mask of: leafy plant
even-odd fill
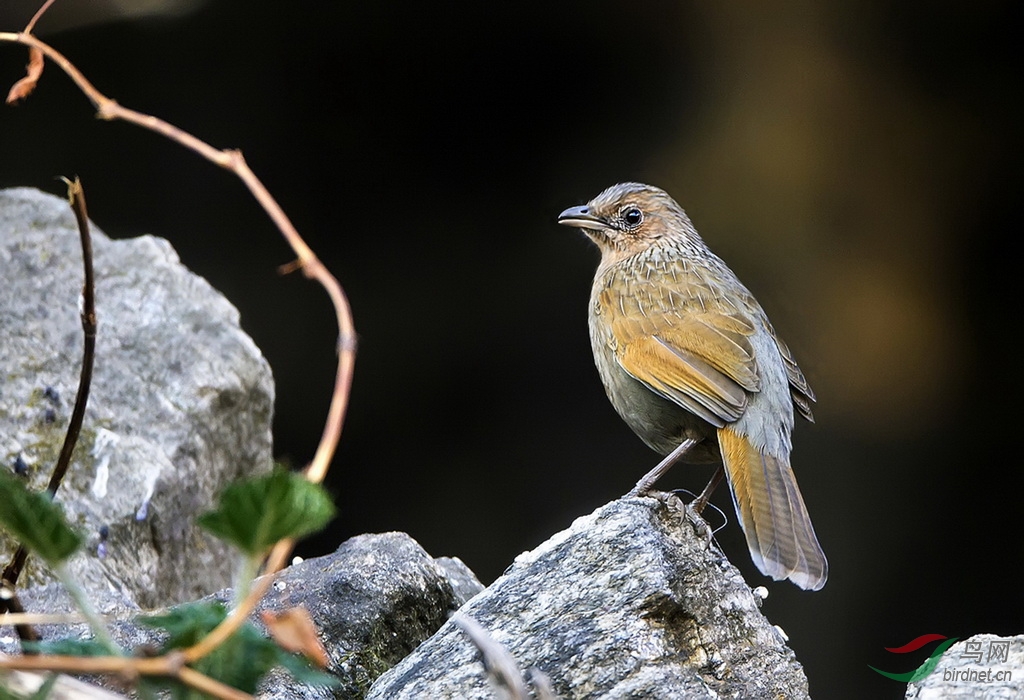
[[[16,538],[52,566],[63,562],[82,545],[83,538],[66,523],[62,508],[45,495],[28,490],[23,482],[4,470],[0,473],[0,524]]]
[[[277,469],[268,475],[234,483],[221,494],[218,508],[199,517],[198,524],[220,538],[234,545],[247,555],[260,556],[280,539],[299,538],[322,529],[334,515],[334,507],[329,497],[319,485],[311,483],[300,475],[281,469]]]
[[[276,666],[282,666],[299,681],[315,685],[335,685],[339,682],[334,676],[314,670],[301,655],[289,653],[265,636],[252,623],[246,623],[233,635],[211,653],[193,665],[196,670],[245,692],[253,693],[262,677]],[[228,610],[219,601],[199,601],[178,606],[162,614],[137,618],[140,624],[166,632],[168,637],[161,651],[167,653],[176,649],[185,649],[197,643],[225,619]],[[174,697],[182,700],[193,697],[193,691],[178,682],[150,679],[149,684],[170,689]]]
[[[222,493],[217,508],[198,518],[201,526],[240,549],[245,556],[239,586],[246,589],[267,550],[280,540],[298,538],[323,528],[334,514],[334,507],[324,489],[297,474],[278,469],[270,474],[234,483]],[[125,655],[111,638],[102,619],[93,610],[87,596],[65,570],[65,562],[81,545],[84,538],[67,524],[62,508],[44,495],[32,492],[19,480],[0,471],[0,524],[46,561],[62,581],[89,622],[95,636],[93,640],[66,639],[32,645],[33,650],[49,654],[81,656]],[[335,685],[338,679],[312,668],[305,656],[285,651],[250,622],[245,622],[229,637],[190,665],[194,671],[248,693],[254,692],[261,678],[276,666],[282,666],[299,681],[319,685]],[[221,602],[201,601],[172,608],[166,613],[137,618],[138,623],[167,633],[161,654],[194,647],[227,618],[228,610]],[[146,676],[140,683],[141,695],[150,695],[157,689],[168,689],[175,699],[190,700],[203,695],[174,677]]]
[[[283,469],[276,469],[268,475],[230,484],[220,496],[217,508],[200,516],[197,523],[212,533],[243,551],[245,559],[235,581],[235,602],[239,602],[248,594],[250,585],[267,550],[280,540],[288,538],[296,539],[322,529],[334,515],[334,507],[329,497],[321,486],[310,482],[300,475]]]
[[[202,640],[176,655],[151,658],[124,657],[108,635],[102,619],[92,611],[89,600],[64,568],[64,562],[82,544],[81,536],[68,527],[58,506],[26,490],[21,483],[5,477],[0,483],[0,523],[48,562],[71,593],[96,635],[96,642],[110,653],[101,669],[98,659],[90,671],[96,673],[113,668],[127,675],[166,676],[208,694],[224,697],[238,695],[230,688],[195,669],[202,667],[212,673],[233,674],[209,659],[238,637],[244,641],[251,633],[243,622],[270,581],[265,578],[250,591],[251,582],[268,550],[267,569],[274,572],[283,566],[294,540],[322,528],[334,513],[333,504],[319,486],[331,463],[347,408],[355,358],[356,337],[347,296],[339,283],[308,246],[265,186],[248,166],[240,151],[228,149],[219,150],[163,120],[125,107],[99,92],[65,56],[33,35],[34,26],[54,1],[46,0],[21,32],[0,32],[0,42],[23,44],[30,52],[26,75],[8,93],[8,104],[29,98],[41,77],[46,57],[62,69],[97,109],[97,116],[106,120],[122,120],[152,130],[188,148],[214,164],[232,171],[251,193],[296,254],[296,261],[281,268],[283,272],[298,270],[322,286],[332,301],[338,327],[338,370],[322,440],[302,477],[282,471],[226,489],[218,508],[202,517],[202,526],[238,547],[246,556],[236,584],[236,607],[208,635],[199,630],[208,630],[217,611],[192,609],[197,618],[188,624],[165,620],[184,637],[203,636]],[[79,224],[86,267],[82,321],[86,341],[81,379],[72,421],[51,482],[57,485],[69,464],[88,393],[97,320],[92,305],[91,246],[80,182],[69,183],[69,199]],[[285,654],[275,660],[299,675],[306,673],[295,655]],[[46,668],[90,672],[79,663],[60,668],[53,662]],[[2,658],[0,668],[18,668],[17,659]],[[252,684],[247,674],[236,682]],[[152,695],[142,683],[140,695]],[[182,656],[192,666],[182,666]]]

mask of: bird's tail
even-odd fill
[[[729,427],[718,429],[719,444],[735,507],[754,562],[760,571],[776,580],[788,579],[802,589],[820,590],[826,582],[828,569],[827,561],[817,539],[793,472],[788,460],[762,453],[744,436]]]

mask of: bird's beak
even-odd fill
[[[591,213],[588,206],[584,205],[569,208],[562,212],[559,216],[557,220],[559,224],[581,228],[599,230],[607,228],[607,225],[598,217]]]

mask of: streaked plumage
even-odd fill
[[[788,578],[801,588],[819,590],[827,579],[827,562],[819,545],[789,462],[795,410],[810,421],[813,393],[787,347],[780,341],[759,304],[721,259],[708,249],[679,205],[661,189],[627,182],[607,189],[583,207],[567,209],[558,222],[582,228],[603,253],[590,298],[590,334],[597,367],[612,405],[628,425],[655,451],[668,455],[687,438],[701,440],[680,458],[691,463],[724,463],[736,510],[755,563],[762,572],[778,580]]]

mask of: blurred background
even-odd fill
[[[555,224],[557,214],[618,181],[639,180],[664,187],[685,207],[704,238],[758,296],[818,394],[817,423],[796,428],[794,466],[832,571],[827,588],[816,594],[765,580],[752,566],[724,488],[713,499],[731,519],[717,539],[752,585],[769,585],[764,613],[787,632],[816,698],[899,698],[906,688],[869,670],[910,671],[927,656],[883,651],[922,635],[1024,634],[1021,519],[1020,394],[1009,371],[1020,363],[1018,257],[1009,249],[1022,224],[1021,3],[904,2],[897,0],[662,2],[255,3],[238,0],[85,3],[59,0],[36,30],[79,66],[100,90],[127,106],[160,116],[217,146],[239,148],[349,294],[360,341],[350,412],[329,483],[340,513],[329,530],[300,546],[305,556],[327,553],[353,534],[403,529],[434,555],[459,556],[488,584],[520,553],[629,489],[657,459],[612,412],[592,365],[585,306],[598,255],[583,235]],[[238,181],[180,147],[130,125],[100,122],[66,78],[50,64],[36,93],[22,105],[0,109],[0,187],[27,185],[62,194],[56,175],[81,175],[94,221],[113,238],[153,233],[171,240],[186,264],[227,295],[272,365],[277,383],[277,455],[300,467],[310,458],[320,435],[334,376],[336,327],[326,295],[299,275],[277,276],[290,251]],[[5,90],[24,73],[25,49],[0,44],[0,85]],[[23,28],[37,3],[15,0],[0,5],[0,32]],[[710,473],[677,467],[660,485],[698,491]]]

